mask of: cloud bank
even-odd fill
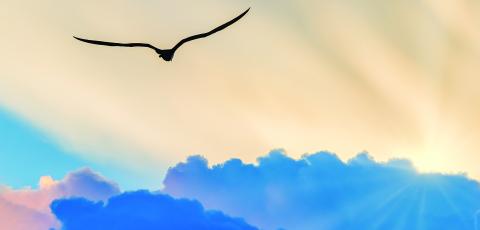
[[[186,163],[181,163],[170,169],[164,182],[165,187],[164,191],[175,196],[198,199],[208,208],[221,210],[232,215],[243,217],[249,222],[263,229],[276,229],[281,227],[288,229],[406,229],[474,229],[475,213],[480,207],[480,189],[479,184],[462,175],[419,174],[407,160],[391,160],[385,163],[375,162],[368,154],[361,154],[344,163],[334,154],[325,152],[303,156],[299,161],[288,157],[281,151],[273,151],[268,155],[258,159],[258,165],[244,164],[241,160],[233,159],[222,164],[209,167],[207,160],[199,156],[189,157]]]
[[[297,160],[289,157],[282,151],[273,151],[266,156],[258,158],[258,164],[246,164],[238,159],[232,159],[222,164],[209,167],[207,159],[199,156],[194,156],[170,169],[164,181],[163,194],[144,191],[122,193],[116,184],[87,169],[72,172],[58,182],[49,177],[42,177],[39,188],[18,190],[4,188],[0,189],[0,229],[30,230],[54,228],[67,230],[86,229],[115,229],[119,230],[140,229],[209,229],[218,230],[263,229],[267,230],[288,229],[303,230],[320,229],[324,230],[391,229],[475,229],[480,208],[480,187],[478,182],[468,179],[465,175],[423,174],[416,171],[408,160],[395,159],[385,162],[376,162],[367,154],[360,154],[346,162],[341,161],[336,155],[326,152],[306,155]]]
[[[62,223],[63,229],[67,230],[100,229],[128,230],[139,229],[145,230],[154,229],[165,229],[188,230],[192,229],[203,230],[255,230],[256,228],[249,225],[241,219],[233,218],[229,217],[218,211],[206,211],[199,202],[185,199],[175,199],[167,195],[159,194],[155,194],[145,191],[138,191],[136,192],[129,192],[110,198],[107,203],[89,201],[85,199],[67,199],[54,201],[51,206],[53,212]]]
[[[7,187],[0,187],[0,229],[21,230],[47,229],[53,226],[57,226],[57,222],[51,213],[49,207],[52,201],[59,198],[78,197],[84,197],[95,201],[104,200],[121,192],[117,184],[108,180],[97,174],[89,169],[82,169],[68,174],[61,181],[56,181],[48,176],[43,176],[40,180],[38,189],[28,189],[14,190]]]

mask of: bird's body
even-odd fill
[[[156,50],[157,54],[159,54],[159,57],[166,61],[171,61],[173,58],[176,50],[172,49],[167,49],[169,50]]]
[[[199,34],[197,35],[191,36],[182,40],[176,44],[173,48],[163,50],[156,47],[150,44],[146,43],[121,43],[101,41],[85,39],[73,36],[76,39],[88,43],[98,45],[108,46],[125,47],[141,47],[153,49],[159,56],[161,58],[166,61],[171,61],[174,56],[176,51],[184,44],[191,41],[207,37],[228,27],[236,22],[246,15],[249,12],[250,8],[235,18],[224,24],[206,33]]]

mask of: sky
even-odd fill
[[[52,138],[26,121],[5,110],[0,110],[0,138],[1,142],[0,149],[0,162],[2,162],[2,167],[0,167],[0,185],[7,185],[13,188],[38,187],[38,181],[40,176],[49,176],[55,178],[61,178],[70,171],[80,168],[88,167],[101,172],[108,177],[118,181],[122,181],[123,189],[156,188],[160,186],[163,176],[159,171],[156,176],[147,170],[141,170],[133,171],[114,164],[104,163],[98,163],[92,160],[83,158],[74,152],[70,152],[63,148]]]
[[[49,140],[40,132],[32,128],[24,121],[18,120],[14,115],[4,111],[0,111],[0,139],[3,141],[0,147],[2,167],[0,169],[0,177],[2,184],[7,184],[11,186],[19,187],[37,184],[38,179],[38,175],[48,175],[60,177],[73,168],[77,168],[87,163],[79,159],[73,155],[61,150],[56,144]]]
[[[409,158],[422,171],[466,172],[473,177],[480,178],[480,172],[475,163],[480,131],[477,120],[479,99],[477,84],[480,35],[477,29],[479,5],[474,1],[400,1],[384,2],[344,0],[332,2],[307,0],[298,2],[268,0],[259,2],[210,0],[199,2],[184,0],[172,2],[123,0],[119,2],[75,1],[2,1],[2,27],[6,32],[1,41],[3,67],[0,82],[0,106],[37,127],[68,151],[95,162],[114,162],[132,170],[165,168],[192,154],[202,154],[217,163],[236,156],[253,163],[258,156],[276,148],[283,148],[296,157],[321,150],[337,152],[343,160],[365,150],[382,161],[396,156]],[[135,41],[152,43],[160,47],[169,47],[185,36],[205,31],[239,14],[248,7],[252,7],[250,14],[232,27],[210,38],[185,45],[177,54],[174,63],[164,63],[148,50],[99,47],[81,43],[73,39],[73,35],[89,38],[125,42]]]
[[[108,1],[2,0],[0,4],[0,51],[0,169],[0,184],[9,191],[42,190],[42,181],[58,182],[79,170],[90,170],[94,174],[119,186],[118,192],[93,201],[79,201],[97,208],[102,215],[109,210],[108,199],[115,195],[122,197],[125,191],[148,189],[143,199],[156,199],[160,190],[167,196],[183,195],[172,199],[191,198],[202,205],[197,214],[212,209],[222,213],[222,222],[244,217],[246,226],[267,228],[250,216],[226,205],[213,205],[202,197],[201,188],[194,194],[168,192],[168,180],[172,167],[194,155],[200,155],[212,166],[239,159],[245,164],[261,165],[259,160],[271,151],[280,149],[287,158],[298,161],[322,151],[333,153],[348,169],[350,160],[365,152],[378,165],[388,164],[392,159],[408,159],[413,175],[404,180],[410,181],[420,175],[455,175],[468,182],[473,195],[480,177],[479,158],[480,141],[480,93],[478,89],[480,68],[480,2],[467,0],[375,1],[265,0],[261,1],[217,0],[140,1],[128,0]],[[146,42],[167,49],[186,36],[207,31],[250,8],[249,14],[231,27],[209,38],[189,43],[179,49],[173,62],[166,63],[150,50],[93,46],[74,40],[73,36],[119,42]],[[71,220],[61,218],[44,204],[44,211],[28,217],[48,224]],[[0,211],[18,208],[23,213],[31,213],[20,203],[2,197],[0,191]],[[80,188],[79,193],[56,193],[47,200],[68,199],[71,194],[85,196]],[[478,207],[460,206],[469,216]],[[353,224],[368,220],[352,219]],[[460,185],[453,183],[451,191]],[[424,186],[432,186],[429,179]]]

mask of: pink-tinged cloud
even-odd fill
[[[14,204],[0,197],[0,229],[23,230],[43,230],[48,229],[53,226],[58,226],[57,222],[53,216],[49,214],[33,210],[21,205]]]
[[[112,196],[121,193],[117,184],[108,180],[89,169],[83,169],[67,174],[62,180],[56,181],[48,176],[41,177],[38,189],[25,189],[15,190],[5,187],[0,187],[0,229],[19,230],[46,229],[59,225],[51,213],[49,206],[52,201],[59,198],[82,197],[96,201],[105,200]]]

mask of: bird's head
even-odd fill
[[[171,61],[173,59],[174,55],[174,51],[172,50],[163,50],[160,54],[159,52],[159,57],[166,61]]]

